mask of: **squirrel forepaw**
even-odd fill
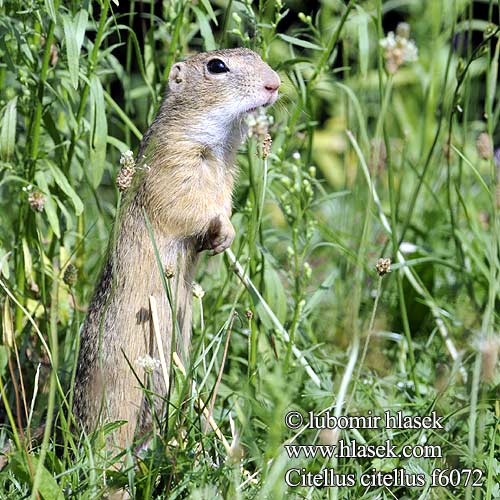
[[[223,252],[228,248],[229,248],[233,241],[235,236],[235,230],[228,218],[224,216],[219,215],[210,222],[207,232],[202,241],[199,251],[210,250],[210,255],[216,255]]]

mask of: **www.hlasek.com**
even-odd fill
[[[289,487],[347,487],[359,484],[364,487],[422,487],[428,484],[432,487],[455,487],[459,485],[477,487],[482,485],[483,470],[470,468],[458,469],[450,468],[433,470],[429,476],[423,473],[413,474],[400,467],[388,472],[374,470],[358,475],[351,473],[339,474],[332,468],[324,467],[320,472],[314,473],[303,467],[296,467],[286,470],[285,481]],[[409,416],[400,411],[394,413],[386,411],[383,416],[374,415],[370,412],[365,416],[336,416],[327,411],[320,414],[309,412],[306,416],[296,411],[290,411],[285,416],[285,423],[287,427],[294,430],[303,429],[332,430],[334,436],[338,436],[340,430],[359,429],[392,429],[415,430],[444,429],[442,418],[434,411],[428,416]],[[320,458],[326,460],[336,458],[389,458],[418,458],[433,459],[444,457],[440,445],[421,444],[397,446],[392,444],[389,438],[378,444],[369,444],[352,439],[340,439],[334,438],[332,444],[302,445],[286,444],[284,447],[290,459],[309,459]]]

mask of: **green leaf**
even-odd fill
[[[497,39],[494,55],[491,60],[490,64],[491,66],[489,74],[487,80],[488,80],[487,84],[488,88],[487,95],[487,105],[490,110],[493,110],[493,105],[495,98],[497,86],[498,73],[498,69],[500,53],[500,39]]]
[[[302,312],[303,317],[307,317],[314,309],[318,307],[325,294],[330,293],[333,286],[336,278],[338,278],[338,270],[333,270],[315,291],[311,294],[310,294],[306,300],[306,303]]]
[[[86,29],[88,20],[88,14],[87,10],[82,10],[74,17],[74,23],[76,42],[79,54],[80,54],[84,39]]]
[[[14,325],[10,306],[10,302],[8,297],[6,297],[3,307],[2,323],[3,337],[3,342],[7,348],[12,348],[15,343],[15,336]]]
[[[2,62],[6,65],[9,70],[15,73],[17,70],[17,66],[15,62],[13,60],[10,54],[9,48],[8,48],[6,43],[5,42],[5,36],[2,36],[4,32],[0,32],[0,47],[2,54],[2,58],[3,58]]]
[[[75,209],[75,213],[78,217],[83,211],[83,204],[80,198],[74,190],[70,184],[68,180],[64,174],[57,165],[50,161],[46,161],[49,167],[53,178],[56,183],[67,196],[69,197],[73,204]]]
[[[144,60],[145,62],[146,76],[149,82],[154,82],[155,66],[155,61],[154,59],[156,54],[150,44],[146,44],[144,48]]]
[[[204,46],[207,51],[216,49],[215,38],[214,40],[213,34],[206,16],[199,8],[193,5],[192,8],[196,16],[202,37],[204,41]]]
[[[129,27],[125,25],[118,25],[119,28],[128,31],[130,39],[134,48],[136,59],[137,64],[142,77],[151,95],[154,105],[157,101],[157,95],[151,84],[147,77],[144,64],[141,48],[140,44],[134,31]]]
[[[74,223],[72,215],[71,215],[66,207],[62,201],[57,198],[55,198],[55,200],[60,210],[66,221],[66,228],[68,231],[72,231],[74,227]]]
[[[479,185],[484,189],[485,193],[488,197],[491,196],[489,188],[480,173],[469,159],[456,147],[452,143],[451,147],[460,157],[464,162],[471,170]]]
[[[366,78],[368,72],[369,56],[369,47],[368,26],[368,22],[369,18],[365,11],[358,7],[359,11],[360,11],[358,19],[358,46],[359,52],[360,70],[362,78]]]
[[[7,160],[12,156],[14,152],[16,133],[17,103],[17,96],[10,100],[7,104],[2,118],[0,136],[0,156],[3,160]]]
[[[279,320],[282,324],[285,322],[287,309],[286,296],[282,282],[277,271],[272,266],[271,262],[266,258],[265,267],[264,280],[265,290],[263,294],[264,298]]]
[[[4,274],[2,275],[7,279],[9,279],[10,275],[10,271],[8,263],[8,260],[11,255],[11,252],[6,252],[4,249],[0,248],[0,274]]]
[[[55,144],[59,144],[62,140],[57,127],[50,113],[49,109],[46,109],[43,115],[43,121],[46,130],[49,134]]]
[[[4,377],[6,367],[8,363],[9,352],[7,347],[3,345],[0,345],[0,377]]]
[[[79,78],[79,63],[80,55],[88,19],[88,12],[81,10],[73,19],[68,15],[62,15],[64,34],[65,35],[66,51],[68,63],[68,68],[72,85],[76,89],[78,88]]]
[[[68,68],[72,85],[76,90],[78,87],[78,80],[79,64],[78,51],[76,42],[76,38],[73,21],[67,14],[62,16],[66,50],[68,64]]]
[[[32,480],[30,470],[36,470],[38,465],[39,459],[31,454],[29,458],[30,463],[29,467],[28,465],[24,456],[20,452],[10,457],[9,466],[17,476],[27,483],[31,484]],[[56,480],[44,465],[42,468],[41,478],[38,491],[44,500],[64,500],[64,495]]]
[[[120,154],[124,151],[130,149],[129,145],[118,139],[112,136],[108,136],[108,144],[114,146],[120,153]]]
[[[90,168],[89,177],[94,188],[98,186],[103,176],[106,157],[106,149],[108,132],[107,125],[107,121],[105,111],[106,110],[102,86],[100,81],[96,75],[92,75],[90,79],[91,111],[90,151]]]
[[[45,5],[48,12],[53,22],[56,22],[56,11],[53,0],[45,0]]]
[[[335,85],[345,91],[349,98],[352,102],[358,121],[363,146],[367,152],[369,151],[370,143],[366,126],[365,119],[362,108],[358,99],[356,95],[350,87],[339,82],[335,82]]]
[[[291,44],[305,48],[315,50],[322,51],[326,50],[324,48],[310,42],[294,37],[283,34],[278,34],[279,37],[286,42]]]
[[[206,12],[212,21],[217,27],[218,25],[218,23],[215,14],[209,1],[210,0],[201,0],[201,2],[206,11]]]
[[[35,179],[38,186],[41,190],[46,196],[46,202],[44,207],[44,211],[47,217],[49,223],[55,235],[60,238],[61,234],[56,205],[50,192],[44,172],[40,171],[35,173]]]
[[[22,238],[22,246],[24,259],[25,275],[28,280],[33,280],[33,269],[31,253],[26,238]]]

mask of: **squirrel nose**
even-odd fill
[[[280,78],[277,74],[273,72],[273,74],[264,84],[264,88],[268,91],[272,93],[278,90],[281,84]]]

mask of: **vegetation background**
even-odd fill
[[[384,499],[389,498],[500,498],[500,406],[498,369],[500,293],[499,224],[500,192],[498,143],[500,106],[497,83],[500,48],[498,3],[490,0],[238,1],[234,0],[110,1],[4,0],[0,2],[0,290],[2,335],[0,349],[0,447],[11,443],[8,465],[0,472],[0,499],[101,498],[110,486],[126,486],[135,498],[237,499],[242,498]],[[232,221],[238,233],[230,255],[202,259],[198,279],[205,293],[198,291],[191,372],[197,386],[189,394],[182,383],[173,395],[168,427],[133,466],[133,449],[120,456],[105,455],[100,438],[78,435],[70,411],[80,328],[104,256],[120,196],[115,184],[122,152],[136,149],[160,102],[171,63],[198,51],[245,45],[259,52],[282,76],[282,100],[252,124],[253,137],[244,145],[238,158],[241,172]],[[402,410],[407,415],[426,415],[434,410],[445,417],[446,431],[374,430],[341,432],[341,438],[371,444],[434,444],[443,447],[442,459],[288,459],[284,443],[331,444],[340,436],[334,432],[292,431],[284,425],[284,414],[291,410],[363,415]],[[287,488],[283,476],[291,466],[318,472],[326,465],[339,473],[404,470],[429,476],[433,469],[476,468],[484,471],[482,486],[406,487]],[[205,401],[230,448],[206,428],[194,402],[198,396]],[[267,126],[273,141],[271,153],[263,160],[261,140]],[[392,272],[383,275],[385,261],[375,268],[379,257],[392,259]],[[46,426],[33,448],[29,440],[44,421]],[[234,269],[234,257],[247,277],[242,283]],[[398,31],[398,38],[387,38],[389,31]]]

